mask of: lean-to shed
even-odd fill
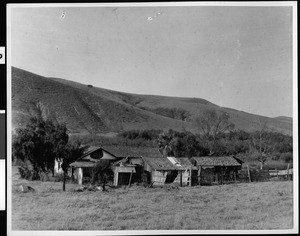
[[[147,178],[147,182],[148,182],[154,185],[163,185],[168,179],[168,175],[169,177],[169,181],[172,182],[175,180],[175,182],[179,172],[179,181],[181,186],[183,182],[183,172],[187,170],[187,168],[181,165],[179,161],[174,157],[170,157],[164,158],[165,157],[155,158],[143,157],[144,165],[144,171],[148,174]],[[174,175],[174,178],[170,177]]]
[[[237,172],[237,171],[241,169],[243,161],[233,156],[207,156],[203,157],[192,157],[191,160],[198,169],[198,183],[205,183],[209,182],[211,183],[213,182],[222,183],[225,181],[231,181],[235,180]]]

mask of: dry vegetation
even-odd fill
[[[43,77],[14,67],[12,67],[12,127],[15,128],[28,123],[28,117],[37,113],[37,104],[42,109],[45,116],[54,118],[61,123],[66,122],[71,133],[86,134],[116,132],[135,129],[143,130],[148,129],[172,129],[180,131],[186,130],[195,133],[199,132],[193,121],[196,116],[203,113],[206,109],[221,110],[229,114],[231,121],[235,124],[235,128],[250,132],[259,129],[258,119],[267,124],[270,130],[292,135],[292,118],[272,118],[264,117],[228,108],[222,108],[203,99],[197,98],[187,98],[131,94],[93,87],[66,80]]]
[[[106,192],[96,191],[75,192],[76,184],[67,184],[67,192],[62,191],[62,182],[30,182],[19,178],[17,168],[13,166],[12,201],[12,230],[168,230],[175,229],[186,230],[251,229],[293,229],[293,186],[291,181],[279,182],[245,183],[217,186],[185,187],[177,189],[157,188],[146,188],[138,186],[127,188],[110,189]],[[19,184],[29,185],[36,189],[36,192],[21,193],[18,189]]]

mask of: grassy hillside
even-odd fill
[[[223,110],[229,114],[236,128],[247,131],[251,131],[259,129],[259,120],[268,125],[268,129],[286,134],[292,134],[292,123],[286,119],[278,119],[259,116],[228,108],[222,108],[203,99],[197,98],[187,98],[132,94],[119,92],[95,87],[61,79],[53,78],[48,78],[12,67],[12,127],[14,128],[25,125],[30,116],[40,112],[44,117],[49,117],[61,123],[66,123],[68,128],[72,133],[87,134],[91,133],[96,134],[103,134],[113,132],[119,132],[123,130],[140,129],[172,129],[180,131],[185,130],[193,132],[197,132],[197,128],[194,124],[195,117],[207,109]]]
[[[290,117],[282,116],[278,116],[280,117],[275,117],[275,119],[281,121],[281,122],[290,123],[292,126],[293,119]]]

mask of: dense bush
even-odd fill
[[[30,121],[25,128],[20,128],[16,130],[16,135],[13,136],[12,151],[13,158],[15,162],[24,163],[20,166],[19,170],[21,177],[34,180],[36,179],[40,179],[43,173],[47,174],[50,172],[54,173],[54,166],[55,160],[62,160],[65,167],[74,159],[72,158],[77,158],[82,154],[83,150],[78,142],[74,144],[68,143],[68,138],[67,129],[65,125],[56,123],[49,119],[45,119],[41,116],[39,116],[30,118]],[[66,171],[66,168],[63,170]]]
[[[118,137],[122,137],[123,138],[132,140],[140,138],[144,140],[153,140],[157,139],[159,135],[162,131],[163,130],[155,130],[151,129],[153,130],[136,130],[124,131],[118,134]]]
[[[102,184],[102,188],[104,192],[105,190],[105,186],[107,183],[108,182],[113,180],[113,172],[111,168],[111,162],[108,160],[99,160],[96,165],[92,168],[91,173],[91,178],[92,176],[91,183],[93,184],[98,183]]]
[[[83,144],[89,145],[91,146],[114,145],[127,146],[140,147],[144,146],[151,147],[156,147],[156,143],[155,142],[158,136],[158,135],[161,131],[156,130],[152,130],[148,131],[147,130],[143,131],[135,130],[131,130],[133,131],[124,131],[113,137],[106,137],[98,135],[76,135],[70,136],[70,140],[78,140]]]
[[[280,155],[280,159],[286,162],[287,163],[294,161],[293,160],[293,153],[289,152],[285,153],[283,153]]]
[[[33,170],[29,167],[31,166],[25,163],[26,162],[21,162],[20,166],[18,168],[19,173],[21,178],[29,180],[32,180],[39,179],[39,176],[35,175],[34,174]]]
[[[25,128],[20,128],[16,130],[16,135],[13,136],[13,141],[12,145],[13,149],[13,155],[14,159],[18,159],[24,162],[28,161],[32,164],[34,176],[38,176],[39,172],[44,172],[53,171],[54,167],[54,160],[58,158],[63,158],[63,147],[67,144],[68,140],[67,130],[65,125],[56,124],[49,120],[45,120],[40,116],[38,117],[32,117],[28,123]]]

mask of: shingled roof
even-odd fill
[[[192,157],[196,162],[199,167],[199,165],[204,166],[239,166],[242,164],[238,162],[237,158],[236,158],[232,156],[218,156],[220,157],[212,156],[207,156],[203,157]]]
[[[188,168],[189,169],[191,165],[193,170],[194,168],[194,170],[198,168],[196,167],[195,167],[189,159],[190,158],[184,157],[176,157],[176,158],[182,167],[183,166],[184,168]]]
[[[142,158],[152,169],[160,171],[175,170],[185,170],[185,168],[180,166],[173,165],[167,158],[160,157],[160,158],[142,157]]]

